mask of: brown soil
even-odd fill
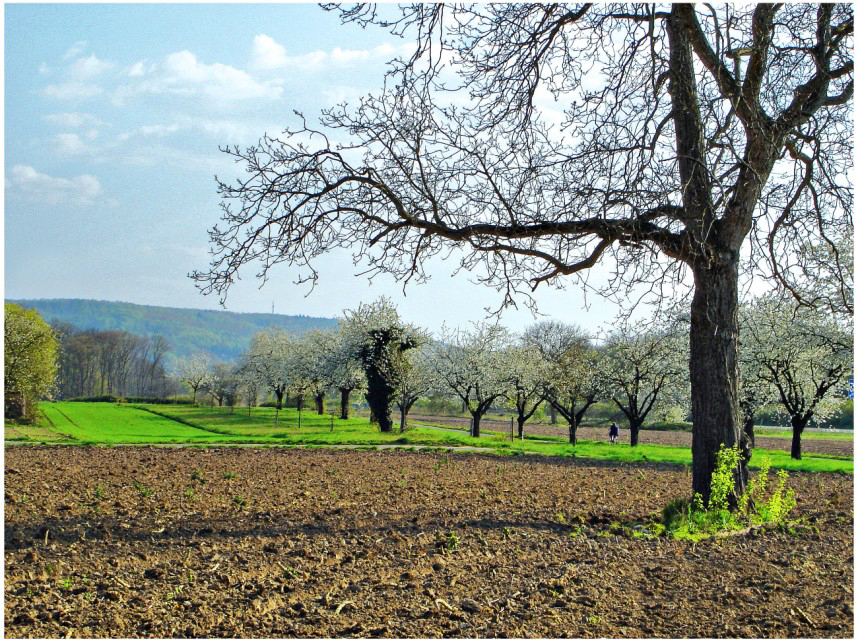
[[[802,438],[802,453],[853,456],[854,449],[853,440],[833,439],[815,439],[812,434],[804,434]],[[642,430],[639,434],[639,443],[644,444],[656,444],[691,448],[692,432],[657,430]],[[525,424],[525,435],[543,435],[568,437],[568,426],[560,424],[555,425],[541,424]],[[783,450],[789,452],[791,445],[791,437],[756,437],[755,447],[767,450]],[[424,421],[464,429],[468,429],[469,419],[454,417],[432,417],[415,415],[408,418],[415,422]],[[608,441],[608,431],[607,427],[580,427],[577,432],[577,438],[581,440]],[[499,420],[483,419],[480,426],[484,430],[489,430],[509,432],[510,420]],[[620,442],[629,443],[629,430],[620,428]]]
[[[795,534],[761,531],[696,543],[630,537],[610,526],[649,519],[671,500],[686,495],[691,484],[687,472],[665,465],[597,465],[565,460],[389,451],[31,447],[5,448],[5,633],[7,637],[615,637],[853,637],[853,476],[793,473],[792,477],[806,527]]]

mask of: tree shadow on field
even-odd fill
[[[570,534],[583,526],[598,527],[615,522],[623,522],[625,518],[616,515],[592,513],[563,522],[543,519],[505,519],[501,517],[459,518],[454,515],[437,514],[432,516],[388,519],[382,518],[355,520],[367,522],[350,525],[341,520],[334,523],[328,518],[316,515],[311,521],[296,521],[285,514],[260,513],[189,520],[181,517],[165,524],[145,523],[128,527],[127,518],[106,517],[98,519],[86,516],[62,518],[49,517],[45,519],[5,524],[4,538],[6,550],[13,551],[57,543],[65,545],[83,542],[104,545],[113,543],[146,544],[238,541],[247,538],[279,538],[295,540],[333,535],[345,538],[391,536],[395,534],[407,537],[438,531],[465,530],[495,531],[505,536],[513,529]]]
[[[619,470],[628,470],[643,469],[668,472],[684,472],[690,470],[690,466],[682,463],[642,461],[628,462],[613,460],[590,459],[582,457],[555,455],[527,454],[503,455],[475,452],[442,452],[440,456],[445,456],[460,461],[477,459],[495,462],[514,462],[529,464],[533,467],[547,464],[560,467],[581,468],[605,468]],[[419,452],[409,453],[419,455]],[[432,453],[437,457],[439,453]]]

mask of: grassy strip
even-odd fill
[[[228,431],[205,426],[180,417],[171,416],[165,413],[147,406],[139,405],[133,405],[132,407],[155,415],[181,424],[207,432],[222,435],[228,435],[233,436],[233,434]]]
[[[228,442],[237,438],[227,434],[215,434],[210,431],[178,422],[174,417],[166,418],[132,406],[120,406],[110,402],[100,403],[57,402],[44,405],[46,412],[51,415],[59,428],[79,442],[86,443],[165,443]],[[250,441],[246,436],[238,436],[239,441]]]
[[[806,430],[802,435],[802,439],[846,441],[851,441],[855,438],[853,433],[829,433],[810,431]],[[793,434],[788,430],[767,429],[761,428],[755,428],[755,437],[767,437],[791,439]]]
[[[441,448],[458,446],[488,448],[499,454],[511,455],[524,454],[538,454],[632,463],[670,463],[691,466],[691,449],[653,444],[641,444],[633,448],[627,444],[614,445],[599,441],[580,441],[572,447],[564,437],[528,436],[524,441],[518,440],[510,441],[507,433],[484,431],[480,438],[469,437],[466,431],[452,430],[447,426],[434,427],[426,422],[414,423],[404,435],[380,433],[363,418],[344,420],[334,419],[334,432],[330,432],[331,416],[319,416],[312,413],[302,413],[301,429],[298,428],[297,410],[285,409],[280,413],[278,427],[273,426],[274,413],[273,409],[254,409],[252,417],[229,413],[225,409],[213,408],[171,407],[161,411],[171,415],[194,416],[194,422],[207,425],[228,423],[233,434],[267,435],[281,443],[326,446],[345,444],[373,445],[394,444],[406,447],[412,445],[427,445]],[[785,451],[759,449],[754,451],[750,467],[757,468],[762,455],[768,455],[773,467],[796,470],[853,472],[853,462],[850,457],[807,454],[801,461],[792,460]]]
[[[276,426],[274,409],[256,407],[249,418],[245,412],[231,412],[226,408],[150,405],[119,406],[111,403],[82,403],[61,402],[45,405],[45,410],[61,421],[57,428],[74,436],[79,442],[92,443],[232,444],[333,446],[340,445],[356,445],[370,447],[389,445],[407,448],[411,446],[450,447],[475,447],[506,455],[534,454],[631,463],[668,463],[691,466],[690,448],[643,444],[633,448],[626,444],[612,444],[601,441],[580,441],[572,447],[564,437],[535,436],[510,442],[508,434],[488,431],[478,438],[471,437],[464,431],[441,430],[422,423],[413,425],[405,434],[381,433],[363,417],[344,420],[303,412],[299,421],[297,410],[287,409],[281,410]],[[792,460],[786,451],[754,450],[750,467],[755,468],[763,455],[768,455],[773,468],[799,470],[852,473],[854,467],[852,458],[808,454],[800,461]]]

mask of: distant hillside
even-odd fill
[[[249,347],[253,334],[272,327],[281,327],[290,332],[300,333],[314,328],[323,329],[337,327],[336,319],[257,313],[239,313],[223,311],[174,308],[82,299],[38,299],[34,300],[9,300],[26,308],[35,309],[48,323],[57,320],[71,323],[82,329],[119,329],[143,336],[162,335],[170,345],[173,357],[182,357],[197,353],[205,353],[215,362],[235,362],[240,354]]]

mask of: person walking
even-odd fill
[[[618,441],[619,432],[619,428],[616,422],[612,422],[609,431],[609,436],[611,444],[616,444]]]

